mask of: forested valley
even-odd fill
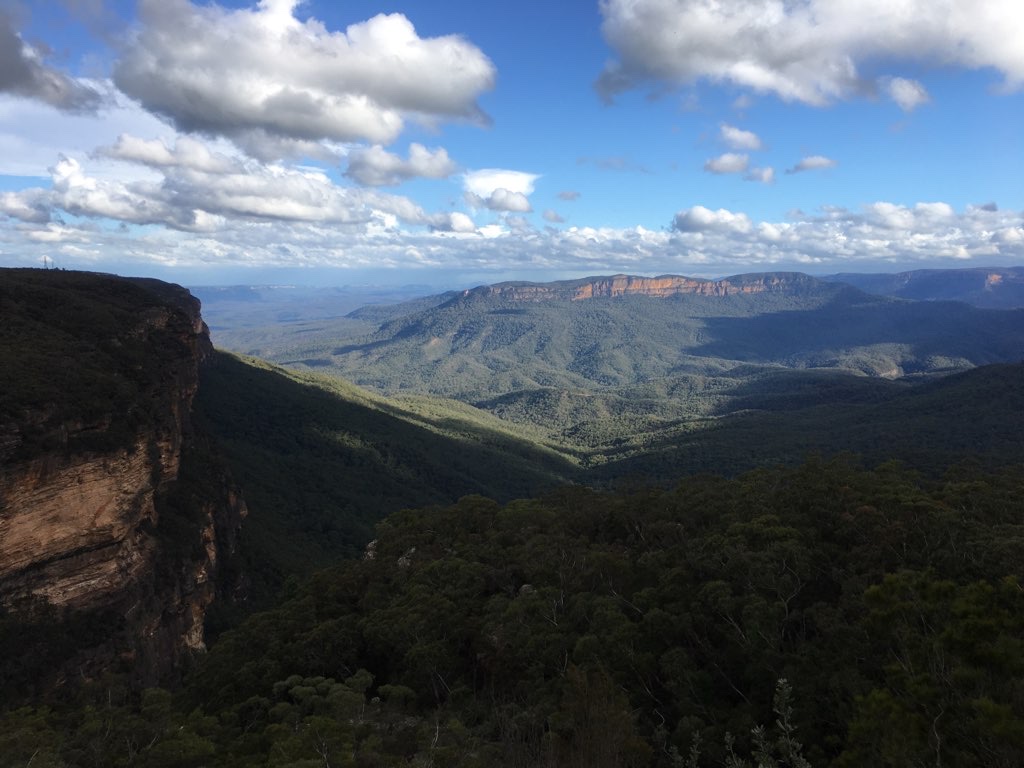
[[[1018,766],[1024,762],[1024,440],[1024,331],[1019,310],[874,297],[847,287],[799,279],[796,291],[754,296],[592,299],[566,306],[469,292],[362,309],[347,318],[300,318],[265,332],[251,324],[222,334],[238,352],[264,352],[271,362],[218,349],[205,358],[193,407],[194,428],[206,438],[183,454],[184,471],[160,525],[167,553],[188,547],[172,534],[225,469],[249,504],[235,555],[223,564],[232,587],[206,614],[207,649],[161,685],[141,684],[126,653],[99,674],[67,676],[54,688],[46,674],[103,633],[116,617],[74,614],[32,602],[0,611],[0,766],[291,766],[614,766],[684,768],[716,766]],[[84,402],[134,374],[110,370],[122,347],[90,339]],[[65,358],[86,346],[74,320],[53,331],[35,316],[31,332]],[[8,372],[25,349],[15,327],[0,338]],[[7,415],[41,392],[23,382],[2,401]],[[110,310],[80,298],[80,311],[107,318]]]

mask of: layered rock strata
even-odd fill
[[[743,275],[715,280],[669,275],[650,278],[624,275],[543,284],[525,283],[504,283],[471,289],[463,292],[463,297],[490,296],[515,301],[582,300],[603,297],[615,297],[637,295],[661,298],[684,295],[714,296],[721,297],[734,295],[791,291],[813,282],[813,278],[794,273],[771,273],[769,274]]]
[[[8,403],[0,429],[0,605],[10,612],[20,605],[44,603],[59,615],[109,616],[110,631],[84,640],[81,657],[64,661],[79,674],[94,674],[115,659],[127,660],[142,680],[155,683],[173,673],[187,655],[204,647],[203,622],[207,609],[224,587],[218,580],[221,560],[232,555],[245,507],[223,469],[203,461],[210,451],[191,423],[191,405],[198,386],[199,367],[212,348],[197,302],[183,289],[161,283],[95,276],[88,279],[54,274],[55,301],[82,300],[82,322],[110,311],[123,320],[111,337],[75,336],[73,309],[63,306],[54,311],[53,337],[40,340],[66,352],[64,358],[26,366],[26,375],[54,375],[82,364],[73,357],[77,348],[108,366],[93,378],[109,373],[109,384],[129,395],[111,399],[110,412],[95,414],[91,400],[70,398],[62,402]],[[5,313],[28,312],[33,302],[17,301],[8,292]],[[40,301],[51,300],[40,277],[29,274]],[[14,290],[21,275],[5,275],[0,287]],[[36,341],[51,326],[31,325]],[[92,382],[80,382],[87,393]]]

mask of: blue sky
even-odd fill
[[[1024,264],[1024,45],[1024,6],[1017,0],[573,0],[562,2],[235,2],[55,0],[0,0],[0,266],[53,265],[163,277],[190,284],[227,282],[420,283],[450,287],[509,279],[541,280],[615,272],[709,276],[786,269],[816,273]]]

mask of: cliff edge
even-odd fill
[[[196,300],[185,289],[165,283],[86,273],[36,270],[0,270],[0,614],[8,630],[18,624],[20,637],[5,639],[5,683],[22,678],[32,687],[52,687],[72,675],[86,678],[116,666],[144,685],[171,679],[190,654],[204,647],[203,620],[216,596],[232,590],[223,577],[245,509],[225,470],[190,418],[201,365],[213,349]]]
[[[716,280],[670,275],[643,277],[620,274],[611,276],[545,283],[507,282],[465,290],[456,298],[498,298],[513,301],[547,301],[551,300],[576,301],[597,298],[610,298],[635,295],[662,298],[693,295],[721,297],[748,294],[771,293],[795,293],[808,290],[819,284],[814,278],[798,273],[777,272],[739,275]]]

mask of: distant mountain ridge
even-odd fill
[[[509,281],[417,298],[391,305],[368,305],[346,314],[347,319],[381,324],[423,313],[427,314],[466,304],[481,305],[487,303],[506,306],[510,304],[575,304],[593,299],[628,299],[638,297],[660,299],[733,299],[739,297],[764,297],[772,301],[771,307],[778,308],[784,304],[787,297],[825,301],[842,292],[862,292],[852,287],[794,271],[740,274],[716,279],[697,278],[679,275],[663,275],[652,277],[621,274],[548,282]],[[701,315],[716,314],[723,305],[711,304],[697,312]],[[734,314],[736,309],[727,309],[726,314]]]
[[[740,274],[720,279],[695,278],[676,275],[664,275],[649,277],[621,274],[604,277],[591,277],[575,280],[544,283],[520,282],[506,282],[469,289],[460,294],[464,297],[497,297],[516,301],[565,300],[576,301],[601,297],[608,298],[636,295],[661,298],[682,295],[723,296],[772,292],[783,293],[806,289],[816,282],[814,278],[801,273],[780,273]]]
[[[283,365],[336,375],[383,395],[421,394],[452,398],[543,434],[553,443],[604,453],[620,442],[630,451],[651,441],[660,431],[741,408],[746,385],[761,386],[766,375],[790,371],[798,402],[819,401],[832,381],[840,391],[880,393],[881,379],[926,378],[994,363],[1024,360],[1024,310],[981,309],[959,302],[917,302],[869,294],[845,283],[824,281],[801,273],[777,272],[707,280],[675,276],[645,277],[614,275],[546,283],[511,282],[444,293],[394,305],[365,307],[338,321],[306,326],[259,343],[258,355]]]
[[[436,294],[399,303],[370,305],[333,320],[307,323],[250,335],[238,349],[290,367],[331,374],[386,395],[430,395],[458,400],[542,436],[552,445],[569,446],[587,456],[617,457],[643,450],[664,435],[675,435],[759,405],[775,385],[782,394],[770,397],[770,410],[797,410],[809,405],[843,401],[855,408],[923,380],[994,363],[1014,363],[1024,359],[1024,310],[981,309],[959,301],[914,301],[867,292],[849,284],[791,272],[767,272],[708,280],[675,275],[649,277],[619,274],[543,283],[507,282]],[[788,421],[780,416],[769,432],[780,432]]]
[[[1004,309],[1024,307],[1024,267],[978,267],[961,269],[928,269],[908,271],[893,274],[885,273],[871,273],[867,274],[843,273],[822,277],[825,281],[846,283],[869,293],[922,301],[952,300],[965,302],[981,308]]]

